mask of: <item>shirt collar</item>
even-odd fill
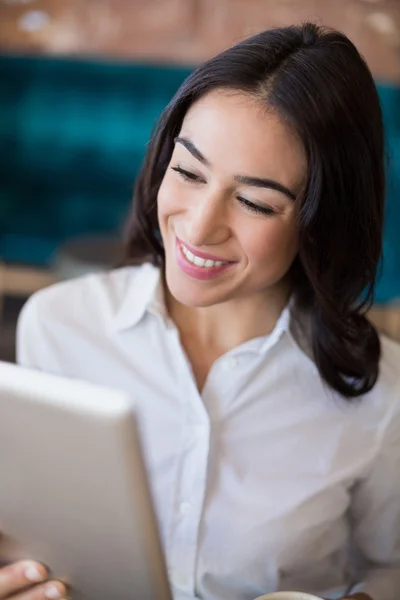
[[[137,325],[146,312],[160,316],[167,325],[170,321],[165,304],[164,290],[161,269],[147,263],[140,267],[132,267],[127,269],[127,275],[123,292],[123,298],[119,308],[116,312],[112,323],[114,331],[123,331]],[[255,350],[261,354],[265,354],[268,350],[278,343],[282,336],[287,335],[295,345],[301,348],[307,355],[311,356],[311,351],[309,347],[309,336],[303,327],[299,328],[299,323],[304,324],[304,319],[298,315],[293,294],[282,312],[272,332],[266,336],[257,339]]]
[[[112,328],[118,332],[131,328],[138,324],[147,311],[160,316],[166,320],[168,317],[165,306],[164,293],[160,269],[148,263],[140,267],[129,267],[126,271],[126,277],[122,293],[122,299],[112,321]]]
[[[293,303],[292,298],[285,307],[282,312],[276,323],[274,328],[271,333],[265,336],[260,346],[259,351],[261,354],[265,354],[268,350],[276,344],[284,334],[290,333],[290,328],[292,305]]]

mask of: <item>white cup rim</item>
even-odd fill
[[[280,591],[281,592],[276,592],[264,595],[257,598],[254,600],[323,600],[323,599],[314,595],[302,592]]]

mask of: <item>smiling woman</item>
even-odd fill
[[[255,321],[262,327],[252,335],[267,334],[291,294],[308,320],[308,345],[323,380],[345,397],[361,396],[373,388],[378,376],[380,345],[376,331],[364,315],[372,303],[378,264],[381,256],[385,190],[383,128],[378,96],[369,70],[351,42],[341,34],[308,24],[301,28],[270,30],[240,43],[208,61],[188,78],[162,115],[150,144],[145,165],[137,183],[133,211],[127,227],[127,264],[145,259],[166,268],[170,311],[176,297],[182,305],[204,306],[252,296]],[[209,274],[193,270],[191,279],[182,267],[188,262],[184,246],[199,258],[211,254],[231,264],[210,268]],[[228,318],[227,306],[232,306],[231,320],[240,318],[238,302],[224,306],[224,321]],[[280,296],[271,315],[271,302],[263,303],[261,297]],[[216,315],[212,329],[224,322]],[[198,282],[213,281],[208,287]]]
[[[324,598],[397,600],[400,587],[400,348],[375,331],[365,314],[373,298],[376,273],[381,254],[384,205],[384,149],[381,111],[372,76],[353,44],[343,34],[310,24],[266,31],[224,51],[197,69],[186,81],[161,116],[148,147],[147,158],[137,182],[132,213],[127,225],[125,263],[120,269],[51,287],[28,300],[18,327],[18,359],[23,365],[121,388],[135,394],[146,458],[175,600],[251,600],[266,593],[291,590]],[[13,578],[11,590],[21,589],[21,580]]]
[[[224,312],[230,306],[238,318],[241,312],[237,301],[251,297],[254,307],[271,306],[270,297],[281,298],[280,312],[288,299],[290,287],[287,275],[298,251],[297,214],[295,200],[305,182],[307,164],[304,149],[289,128],[272,112],[265,112],[248,94],[216,91],[204,96],[189,109],[182,124],[180,137],[176,139],[170,163],[158,193],[158,219],[166,257],[166,274],[171,310],[175,300],[186,306],[208,306],[225,304]],[[272,326],[265,309],[260,315],[259,335],[270,333]],[[206,265],[202,262],[204,258],[223,264]]]

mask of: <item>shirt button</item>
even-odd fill
[[[183,516],[189,515],[192,509],[192,505],[190,503],[186,502],[182,502],[180,505],[179,510],[180,514]]]
[[[224,359],[223,364],[225,370],[229,371],[234,369],[238,366],[239,362],[238,358],[232,356]]]
[[[182,572],[180,571],[174,571],[170,576],[171,580],[173,584],[174,585],[181,589],[185,589],[189,586],[190,586],[191,579],[190,581],[190,575]]]

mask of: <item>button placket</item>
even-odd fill
[[[206,489],[209,445],[209,422],[208,415],[197,389],[191,369],[180,343],[178,332],[174,331],[174,351],[177,355],[179,384],[181,398],[185,399],[181,406],[186,416],[185,428],[187,441],[180,460],[180,475],[176,484],[176,503],[169,543],[170,570],[173,583],[190,594],[194,595],[195,583],[195,571],[197,554],[198,536]]]
[[[202,393],[203,401],[210,415],[217,415],[217,419],[223,418],[224,411],[229,404],[232,397],[237,389],[237,384],[238,378],[240,379],[243,368],[243,363],[245,359],[242,353],[236,353],[234,354],[228,354],[219,358],[212,366]]]
[[[192,511],[193,508],[191,503],[189,502],[181,502],[179,509],[180,514],[183,516],[189,515]]]

